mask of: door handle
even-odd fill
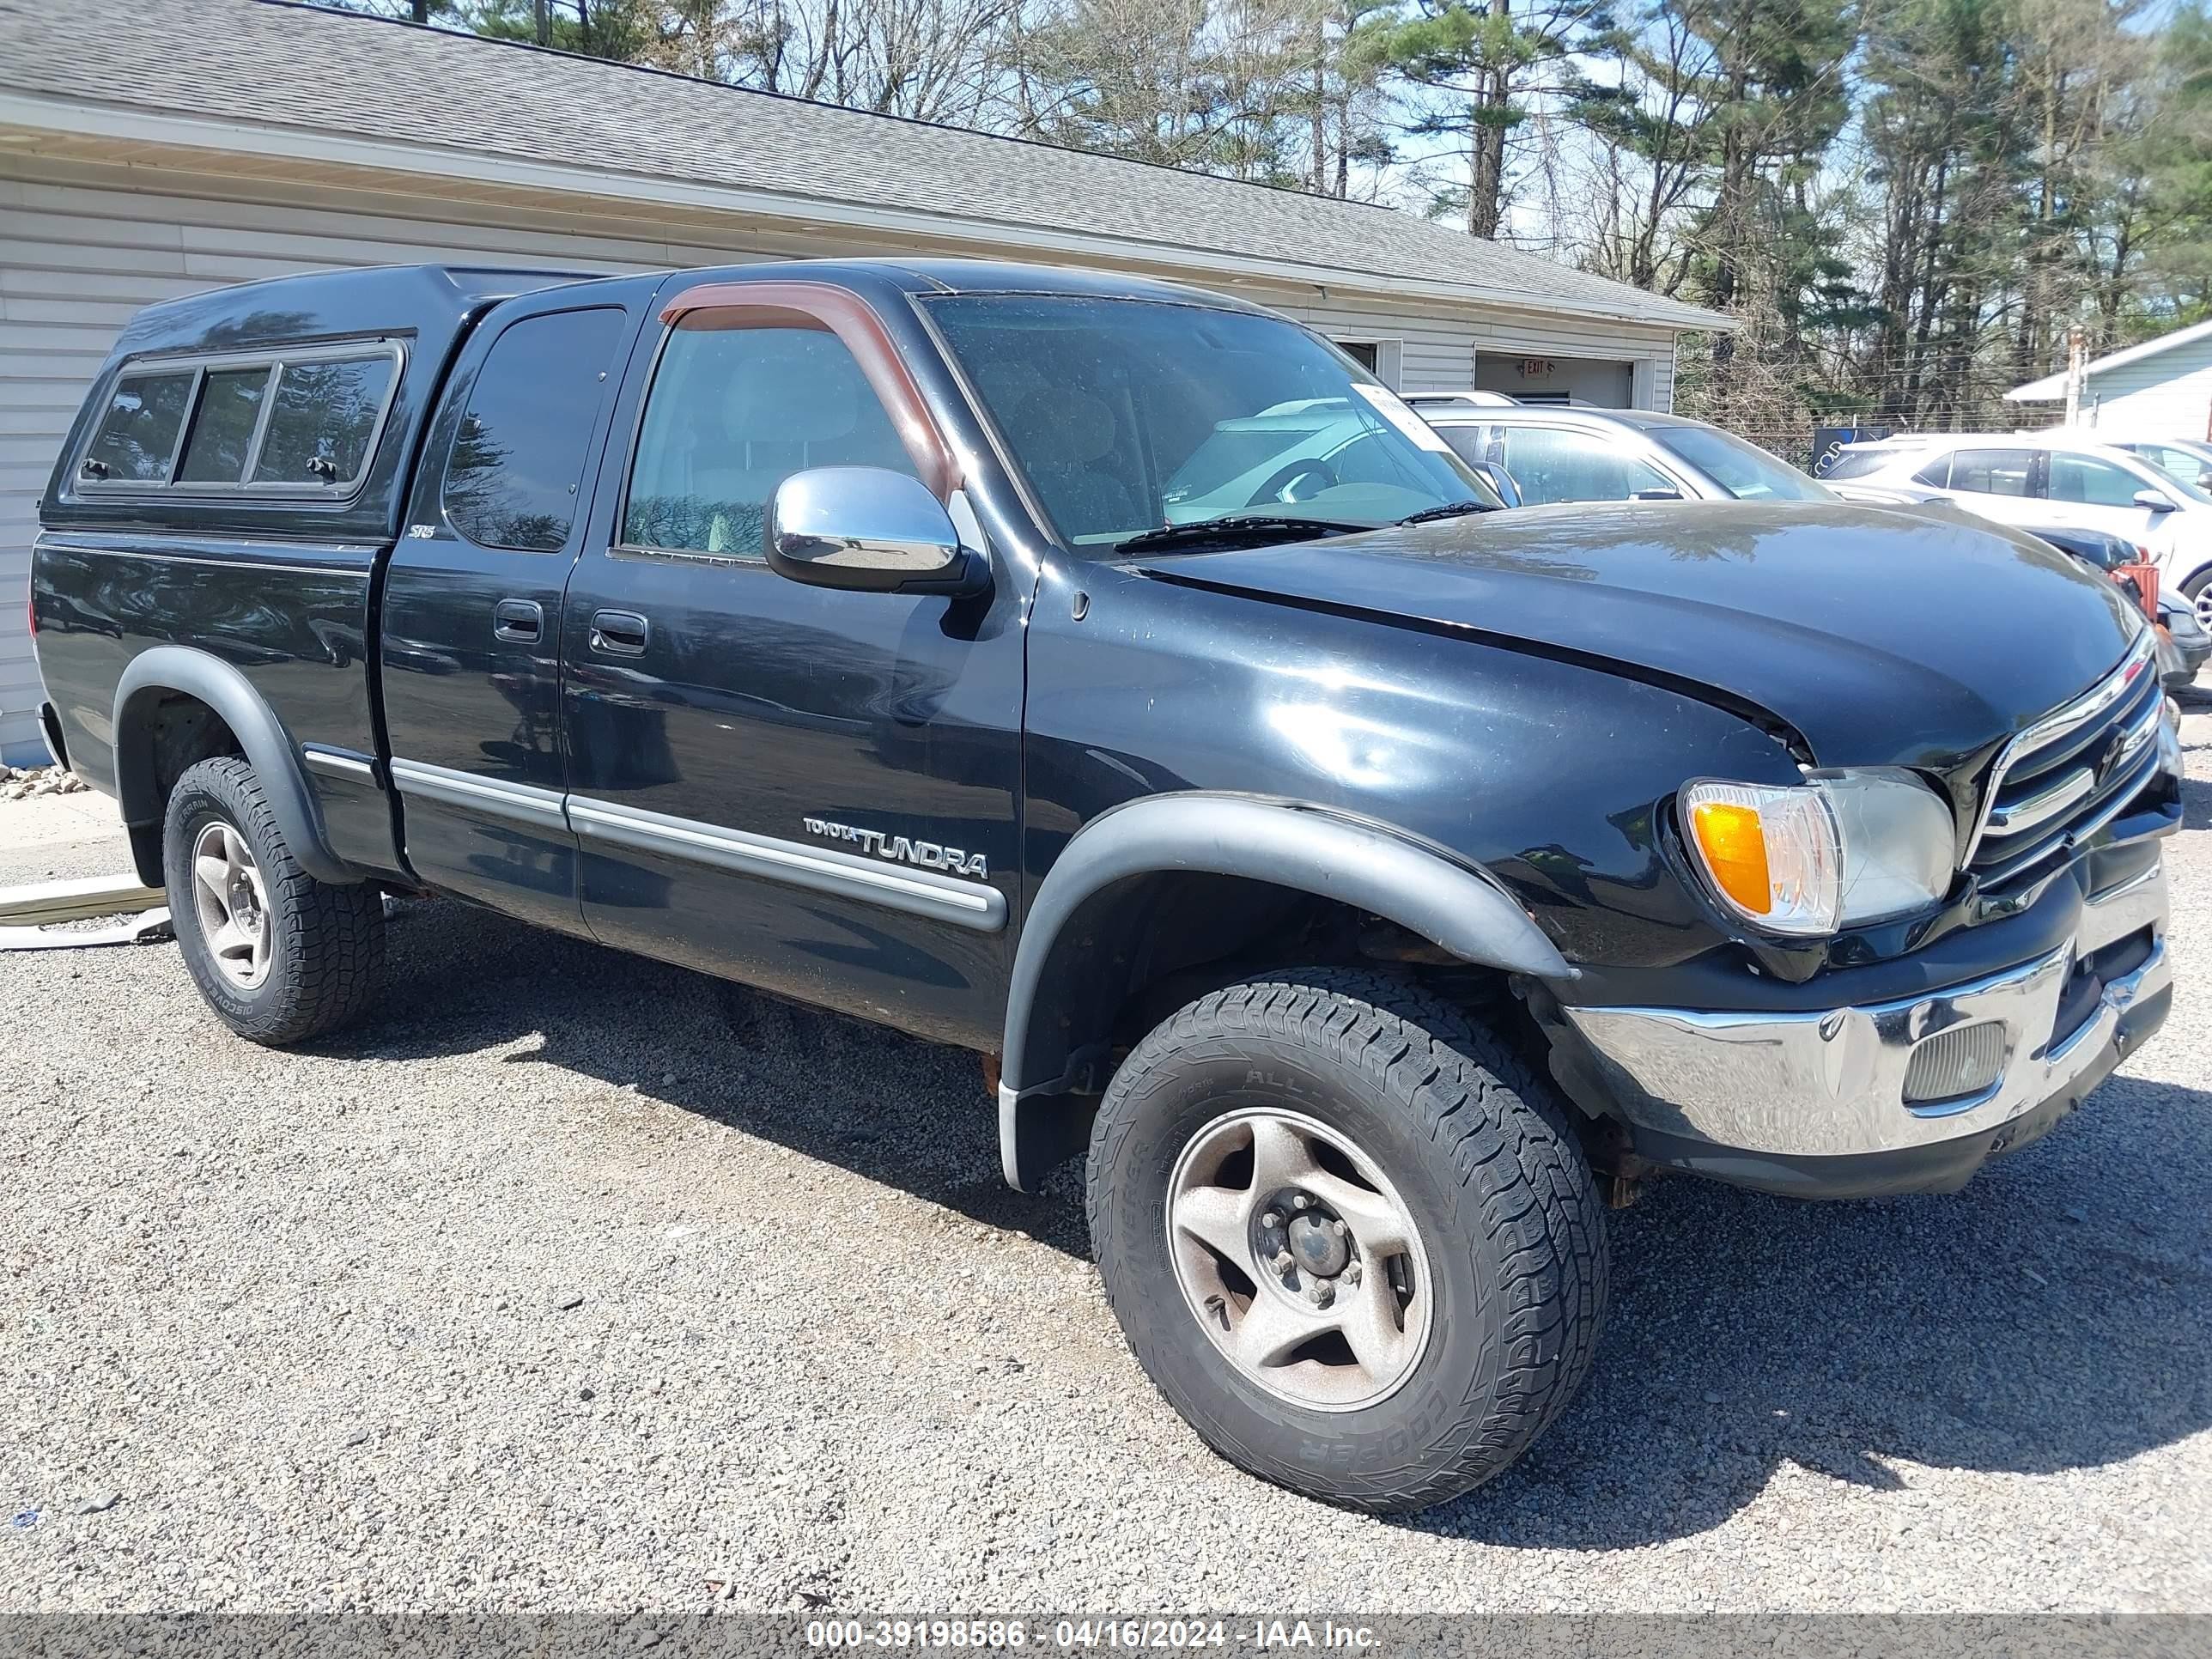
[[[649,624],[646,617],[635,613],[617,610],[595,611],[591,620],[590,645],[594,651],[607,654],[630,656],[643,655],[649,641]]]
[[[543,635],[543,612],[541,605],[536,602],[516,599],[499,601],[493,609],[493,633],[495,639],[507,642],[537,643]]]

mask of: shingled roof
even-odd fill
[[[233,124],[240,149],[271,127],[452,153],[639,179],[674,180],[781,200],[787,211],[835,224],[857,210],[935,216],[947,233],[966,238],[1001,227],[1015,252],[1022,231],[1111,240],[1138,258],[1166,252],[1255,261],[1350,292],[1420,294],[1681,329],[1727,325],[1716,315],[1389,210],[844,108],[370,17],[268,0],[0,0],[0,88],[31,97]]]

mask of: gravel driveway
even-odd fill
[[[1811,1207],[1679,1181],[1613,1218],[1613,1316],[1589,1388],[1528,1462],[1488,1489],[1411,1522],[1353,1518],[1263,1486],[1213,1458],[1154,1394],[1120,1343],[1088,1261],[1073,1170],[1034,1200],[1000,1186],[991,1108],[974,1060],[440,903],[406,906],[392,927],[393,984],[374,1029],[314,1053],[262,1052],[220,1031],[167,946],[0,957],[0,1608],[409,1607],[1280,1608],[1396,1610],[2212,1609],[2212,713],[2191,715],[2189,826],[2170,844],[2180,987],[2169,1028],[2078,1116],[1957,1195]],[[16,849],[0,805],[0,883],[112,856]]]

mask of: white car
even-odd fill
[[[1407,400],[1468,464],[1510,478],[1522,504],[1639,500],[1729,501],[1830,501],[1835,498],[1819,482],[1741,438],[1706,423],[1672,414],[1571,405],[1475,404],[1463,394],[1416,394]]]
[[[1821,482],[1846,499],[1895,499],[1895,491],[1911,490],[2006,524],[2104,530],[2144,549],[2159,564],[2166,589],[2189,597],[2201,618],[2212,620],[2212,492],[2166,471],[2142,454],[2071,434],[1951,434],[1892,439],[1844,447],[1821,476]]]

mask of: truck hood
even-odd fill
[[[1802,735],[1820,765],[1900,764],[1943,769],[2030,724],[2115,666],[2142,623],[2116,586],[2033,538],[1899,511],[1828,503],[1601,503],[1522,509],[1279,547],[1133,558],[1145,574],[1291,605],[1359,614],[1389,623],[1446,629],[1705,690],[1713,700],[1773,717]]]

